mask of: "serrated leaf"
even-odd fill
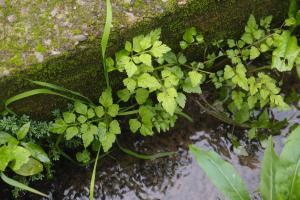
[[[130,92],[133,92],[135,89],[137,84],[135,80],[131,78],[127,78],[123,80],[124,85],[125,85]]]
[[[90,153],[89,151],[85,149],[85,150],[82,151],[84,152],[78,152],[76,153],[76,157],[77,161],[85,164],[89,162],[90,160]]]
[[[142,124],[140,123],[138,119],[130,119],[129,122],[129,126],[132,133],[136,133],[138,131]]]
[[[108,107],[108,109],[107,113],[112,117],[116,117],[118,115],[119,109],[119,105],[117,104],[112,104],[112,105]]]
[[[195,87],[199,85],[203,77],[204,76],[200,73],[196,71],[190,71],[188,74],[189,76],[193,87]]]
[[[138,77],[138,86],[144,88],[154,89],[158,89],[162,86],[161,85],[155,77],[150,75],[149,73],[143,73],[142,75]]]
[[[112,92],[110,88],[108,88],[104,91],[103,91],[99,99],[99,103],[103,106],[107,108],[113,104]]]
[[[257,47],[252,46],[250,50],[250,60],[254,60],[256,58],[260,56],[260,52],[259,49],[255,48]]]
[[[79,134],[79,131],[77,127],[75,126],[71,126],[73,127],[69,127],[66,131],[66,140],[70,140],[75,136]]]
[[[104,108],[101,106],[97,106],[99,107],[95,107],[94,110],[98,118],[101,118],[105,113]]]
[[[145,103],[149,96],[149,91],[146,89],[142,88],[138,88],[136,91],[135,100],[136,98],[137,103],[141,105],[141,104]]]
[[[176,97],[176,101],[181,108],[184,108],[186,103],[186,96],[182,93],[178,93],[178,96]]]
[[[153,46],[150,51],[153,56],[157,58],[162,57],[163,55],[171,50],[167,45],[161,43],[163,42],[160,41],[156,41],[153,45]]]
[[[109,133],[112,134],[116,135],[121,133],[121,131],[119,123],[117,120],[114,120],[110,122],[109,127]]]
[[[30,122],[28,122],[19,129],[16,134],[17,135],[17,139],[20,140],[24,139],[29,131],[30,127]]]
[[[139,60],[143,63],[148,66],[152,66],[152,56],[148,54],[142,54],[139,56]]]
[[[194,36],[198,35],[197,34],[196,28],[194,27],[190,27],[192,28],[188,28],[185,32],[183,36],[183,38],[187,43],[191,43],[194,42]]]
[[[64,112],[63,114],[63,118],[66,123],[74,123],[76,119],[76,115],[74,113],[68,112]]]
[[[232,67],[228,65],[226,65],[224,71],[224,79],[227,80],[232,79],[230,78],[234,77],[235,73]]]
[[[123,90],[119,90],[117,91],[117,95],[123,102],[127,102],[129,100],[130,96],[130,91],[127,89],[121,89]]]
[[[176,97],[177,97],[177,93],[176,92],[176,96],[170,94],[171,93],[166,92],[162,92],[157,95],[157,100],[162,103],[163,108],[171,115],[173,115],[177,107]]]
[[[227,162],[222,160],[219,155],[212,151],[205,151],[196,147],[191,145],[190,150],[195,157],[197,162],[204,171],[209,178],[214,184],[228,199],[237,200],[250,200],[250,196],[245,185],[245,184],[240,176],[236,171],[232,165]]]
[[[50,131],[54,133],[61,134],[63,134],[67,128],[68,127],[64,120],[62,119],[56,119],[54,124],[50,127]]]
[[[78,101],[77,100],[74,104],[75,111],[80,114],[85,115],[87,114],[87,109],[88,109],[87,105],[84,104]]]

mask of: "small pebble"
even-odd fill
[[[79,42],[85,41],[87,38],[87,36],[83,35],[77,35],[73,36],[73,39]]]
[[[15,22],[16,20],[16,16],[14,15],[9,15],[7,18],[7,20],[11,23]]]

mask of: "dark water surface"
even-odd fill
[[[262,159],[263,149],[257,142],[245,143],[249,156],[239,156],[233,152],[232,144],[225,134],[232,131],[235,135],[243,135],[247,132],[222,123],[207,115],[202,113],[199,108],[189,106],[189,111],[195,120],[193,124],[183,119],[179,120],[176,126],[172,131],[152,137],[143,138],[129,134],[125,134],[119,139],[124,147],[146,154],[150,154],[167,151],[175,151],[176,153],[173,157],[156,159],[152,161],[146,161],[137,159],[120,152],[116,147],[110,155],[100,160],[96,176],[95,199],[100,200],[118,200],[120,199],[131,200],[210,200],[223,199],[216,189],[198,166],[192,156],[188,151],[188,145],[191,144],[207,149],[211,149],[217,152],[224,158],[233,164],[246,182],[249,189],[253,195],[252,199],[259,199],[257,192],[259,182],[260,162]],[[34,186],[45,192],[50,192],[52,200],[88,200],[88,191],[91,174],[91,170],[78,167],[65,161],[58,164],[56,168],[55,179],[46,183]],[[294,109],[285,113],[275,113],[276,118],[281,119],[288,118],[290,124],[299,122],[300,111]],[[288,131],[287,127],[281,135],[274,138],[276,150],[279,151],[282,146],[284,136]],[[30,194],[22,199],[42,199],[38,197]]]

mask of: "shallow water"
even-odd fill
[[[195,120],[193,124],[183,119],[179,120],[176,127],[170,132],[152,137],[144,138],[127,134],[124,135],[119,139],[124,147],[147,154],[166,151],[176,151],[175,155],[168,158],[162,158],[151,161],[144,161],[129,156],[121,152],[116,148],[110,155],[100,160],[96,178],[95,199],[100,200],[117,200],[121,199],[130,200],[136,200],[140,199],[145,200],[195,200],[204,199],[209,200],[224,199],[218,192],[199,167],[188,150],[188,145],[191,144],[207,149],[211,149],[219,153],[222,157],[231,162],[242,176],[253,195],[251,199],[260,199],[256,192],[258,188],[260,167],[263,151],[262,147],[256,142],[246,143],[246,149],[249,155],[247,156],[239,156],[234,153],[230,140],[226,137],[226,133],[232,132],[236,135],[244,135],[246,131],[236,129],[231,126],[224,124],[205,114],[201,113],[198,108],[190,108],[190,112]],[[52,200],[88,200],[88,188],[92,170],[76,167],[72,163],[65,162],[58,164],[54,180],[35,186],[44,192],[50,192]],[[285,118],[289,119],[290,124],[299,122],[300,111],[294,109],[286,113],[274,112],[276,118],[280,119]],[[288,127],[282,131],[281,136],[275,136],[275,142],[276,152],[281,149],[284,138],[283,136],[288,132]],[[41,198],[29,194],[22,199],[39,199]]]

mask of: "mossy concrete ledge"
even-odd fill
[[[0,100],[2,101],[16,94],[36,87],[29,83],[26,78],[54,83],[79,92],[95,100],[105,86],[102,70],[99,43],[105,20],[105,5],[104,0],[69,0],[65,1],[53,0],[49,1],[31,0],[0,0]],[[236,37],[240,35],[250,14],[255,14],[257,18],[269,15],[273,15],[276,22],[280,23],[286,15],[289,2],[280,0],[143,0],[112,0],[114,19],[109,51],[111,54],[122,47],[125,41],[136,35],[148,32],[157,27],[162,27],[162,40],[173,48],[178,49],[178,43],[186,27],[195,26],[202,31],[208,40],[220,39],[228,37]],[[20,101],[12,106],[17,113],[25,113],[41,118],[47,118],[53,108],[65,106],[66,101],[58,97],[43,95]],[[119,76],[111,75],[112,86],[118,87],[120,80]],[[192,56],[200,55],[200,52],[193,52]]]

